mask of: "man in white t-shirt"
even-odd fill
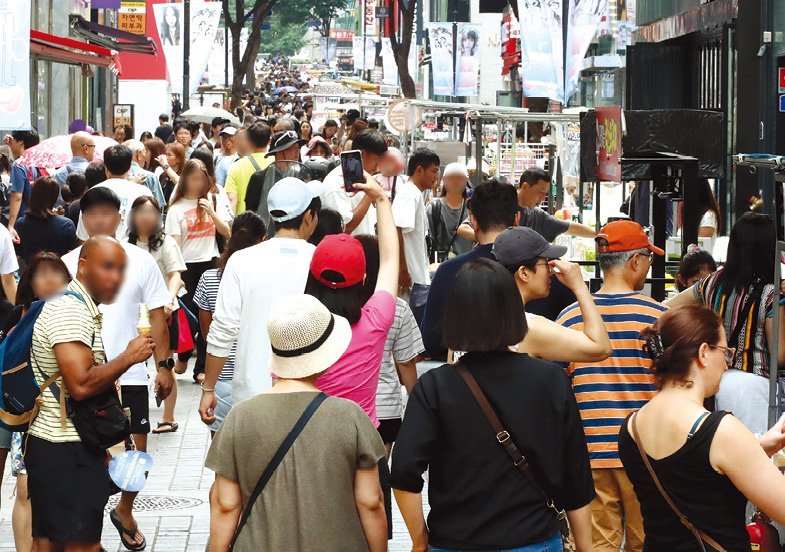
[[[101,333],[107,360],[112,360],[122,354],[128,343],[138,335],[137,328],[140,303],[147,306],[155,348],[154,357],[157,367],[155,382],[156,395],[163,399],[170,395],[174,382],[172,371],[174,363],[170,356],[168,331],[164,307],[171,305],[171,298],[157,263],[149,252],[122,240],[121,244],[127,256],[127,262],[124,280],[116,299],[112,304],[100,305],[99,310],[104,314]],[[149,381],[147,365],[144,361],[129,368],[120,378],[121,391],[123,406],[129,408],[131,413],[131,428],[137,448],[143,451],[147,449],[147,435],[150,431],[149,414]],[[95,186],[82,197],[80,206],[88,236],[115,235],[121,222],[120,200],[110,187]],[[111,519],[132,532],[137,525],[133,515],[133,506],[136,493],[124,492],[116,508],[110,514]],[[72,275],[76,276],[81,246],[61,258]],[[144,537],[137,528],[133,539],[126,535],[121,538],[129,545],[134,546],[144,543]]]
[[[121,219],[116,235],[118,240],[123,241],[128,238],[128,226],[131,209],[135,200],[142,196],[154,196],[144,184],[135,183],[127,179],[132,166],[133,154],[130,148],[120,145],[108,147],[104,152],[104,163],[107,180],[94,187],[110,187],[121,201],[120,209]],[[80,213],[77,229],[77,237],[84,242],[89,236]]]
[[[428,271],[429,263],[426,244],[427,220],[422,192],[432,188],[439,179],[440,169],[440,159],[436,153],[426,148],[421,148],[414,151],[409,160],[407,169],[408,180],[399,187],[392,205],[393,216],[399,232],[399,241],[401,249],[400,262],[399,284],[402,292],[408,292],[414,285],[427,286],[429,282]],[[412,305],[416,317],[417,309]]]
[[[315,247],[306,241],[315,229],[321,204],[319,197],[321,186],[307,184],[293,177],[286,177],[274,185],[268,195],[268,208],[275,227],[275,236],[267,241],[234,253],[223,271],[214,313],[207,340],[207,356],[202,398],[199,411],[203,421],[208,425],[215,421],[215,384],[229,354],[233,343],[237,342],[234,378],[232,382],[232,397],[234,404],[254,396],[271,387],[272,381],[268,367],[271,351],[266,329],[267,318],[272,306],[283,296],[303,293],[311,260]]]
[[[15,273],[19,268],[13,244],[11,235],[5,226],[0,225],[0,283],[6,298],[10,303],[14,304],[16,299],[17,285],[14,272]]]
[[[363,234],[375,234],[376,215],[369,199],[361,192],[349,196],[344,187],[342,166],[339,165],[324,178],[324,192],[321,197],[323,207],[332,209],[340,213],[344,224],[344,232],[356,235]],[[383,137],[379,132],[366,130],[358,134],[353,141],[353,148],[361,152],[363,170],[370,174],[376,173],[381,156],[387,151],[387,146]]]

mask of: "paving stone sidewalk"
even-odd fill
[[[199,387],[193,384],[190,374],[178,376],[178,398],[176,418],[180,426],[176,433],[149,436],[149,451],[155,462],[145,488],[136,500],[136,518],[147,539],[147,550],[155,552],[204,551],[209,533],[209,515],[208,492],[214,478],[213,473],[202,466],[210,443],[208,431],[198,417]],[[11,523],[15,479],[10,474],[8,461],[0,494],[0,552],[15,551]],[[407,552],[411,550],[411,543],[403,521],[396,507],[394,514],[394,538],[390,545],[390,552]],[[104,521],[102,544],[110,552],[124,551],[117,533],[107,516]],[[162,409],[154,407],[154,402],[151,406],[151,423],[160,420]],[[113,507],[116,501],[114,496],[107,507]]]

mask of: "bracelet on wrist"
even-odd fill
[[[201,389],[202,389],[203,393],[213,393],[215,392],[215,388],[207,388],[205,387],[203,381],[200,385]]]

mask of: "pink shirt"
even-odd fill
[[[394,320],[395,310],[395,298],[385,291],[376,291],[362,308],[360,320],[352,326],[352,338],[348,348],[341,358],[329,368],[327,372],[317,380],[317,387],[328,395],[348,399],[358,404],[369,416],[375,427],[379,426],[376,414],[376,395],[382,359],[387,336]]]

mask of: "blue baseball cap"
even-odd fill
[[[270,191],[267,200],[270,215],[274,222],[284,222],[295,219],[307,210],[314,198],[319,197],[323,187],[320,182],[316,181],[307,184],[303,181],[294,177],[285,177],[276,183]]]

